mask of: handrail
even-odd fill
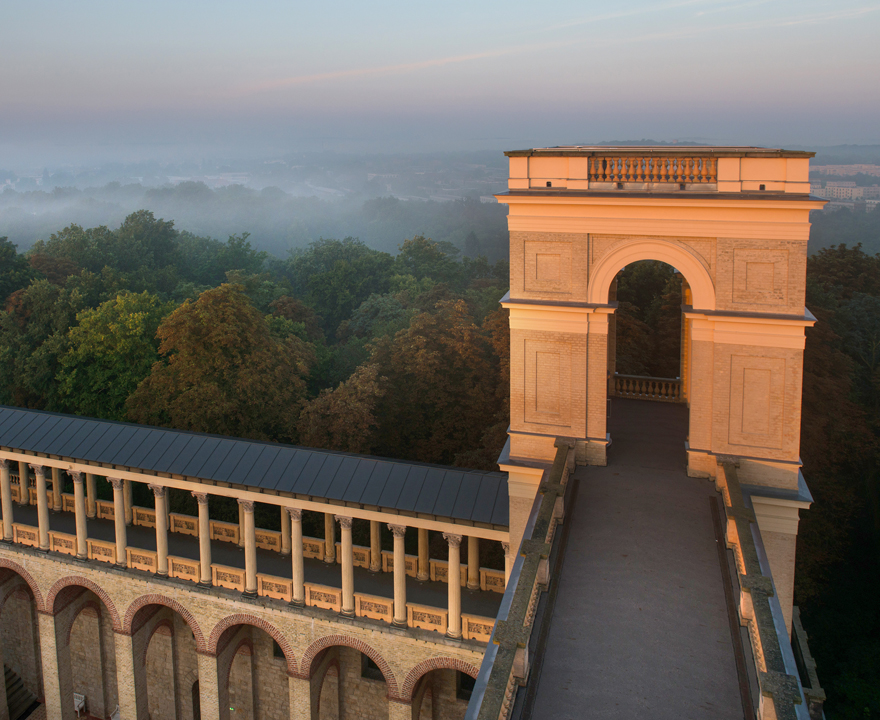
[[[465,716],[465,720],[505,720],[510,716],[518,685],[525,684],[528,677],[528,645],[540,594],[547,586],[549,557],[557,524],[562,518],[562,500],[570,473],[573,468],[574,450],[567,440],[556,440],[557,452],[552,466],[539,488],[495,626]]]
[[[682,392],[682,378],[666,378],[646,376],[626,375],[615,373],[613,377],[613,396],[617,397],[678,403],[683,401]]]
[[[719,459],[716,485],[722,494],[725,506],[727,544],[734,552],[738,573],[740,618],[748,627],[758,679],[759,695],[758,719],[799,720],[810,720],[809,712],[782,614],[754,511],[748,497],[742,492],[734,459]]]
[[[668,183],[691,184],[708,184],[717,182],[717,158],[710,156],[696,156],[686,157],[665,155],[635,156],[616,154],[598,155],[589,158],[589,181],[594,182]]]

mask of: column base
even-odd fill
[[[11,545],[15,543],[14,542],[12,538],[3,538],[0,542]]]
[[[51,550],[50,549],[47,545],[47,547],[39,547],[38,549],[40,552],[47,553]]]
[[[356,617],[354,609],[350,610],[341,610],[338,614],[342,617],[348,618],[352,618]]]
[[[480,584],[478,583],[472,585],[472,584],[468,583],[465,588],[472,591],[481,589],[480,588]]]
[[[213,587],[213,585],[211,581],[199,581],[197,585],[203,588],[209,588]]]
[[[158,572],[157,570],[156,575],[156,576],[165,578],[169,577],[168,573],[167,571],[163,572]]]
[[[408,626],[407,622],[403,621],[393,620],[391,624],[393,627],[400,628],[407,628]]]
[[[83,563],[88,562],[88,557],[86,556],[80,556],[78,555],[74,557],[77,562],[81,562]]]
[[[420,582],[424,582],[428,581],[431,577],[427,574],[423,574],[425,575],[418,575],[416,576],[416,580]]]
[[[123,562],[116,562],[115,564],[117,568],[123,569],[127,569],[127,563]]]
[[[254,599],[258,597],[257,590],[252,590],[250,591],[246,590],[242,592],[242,598],[250,599]]]
[[[382,572],[382,570],[381,566],[376,566],[378,567],[371,567],[369,568],[369,572],[373,573],[377,573]]]
[[[462,638],[462,633],[460,632],[457,634],[452,634],[448,632],[447,631],[446,636],[447,638],[457,640],[461,640]]]
[[[299,600],[293,599],[288,604],[292,607],[296,607],[298,608],[305,607],[305,602],[303,598],[303,600]]]
[[[326,564],[336,564],[336,558],[334,557],[324,557],[322,561]]]

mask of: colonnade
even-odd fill
[[[341,616],[355,616],[353,517],[326,512],[325,517],[324,562],[336,563],[336,523],[340,528]],[[290,554],[292,586],[291,605],[305,606],[304,548],[302,509],[284,505],[280,507],[282,515],[281,552]],[[87,518],[96,517],[96,475],[68,470],[73,481],[76,536],[76,559],[88,560]],[[448,601],[447,635],[452,638],[462,638],[461,581],[460,546],[464,535],[449,532],[443,532],[449,550],[447,575]],[[387,526],[393,537],[393,625],[405,627],[408,623],[407,606],[405,536],[407,525],[389,522]],[[238,498],[240,525],[239,541],[244,550],[244,596],[257,596],[257,547],[253,500]],[[113,489],[116,565],[127,568],[127,525],[132,523],[131,481],[107,476]],[[38,516],[39,550],[50,550],[47,467],[20,462],[21,497],[27,502],[26,468],[30,467],[36,479],[36,501]],[[148,484],[155,499],[156,574],[166,577],[169,573],[168,546],[169,512],[166,486],[154,482]],[[212,586],[212,566],[209,509],[209,494],[193,491],[198,507],[199,567],[198,583],[203,586]],[[13,542],[13,516],[10,461],[0,458],[0,500],[3,518],[3,540]],[[479,537],[467,536],[467,589],[480,589]],[[426,582],[430,578],[429,530],[418,526],[417,580]],[[381,528],[379,520],[370,520],[370,571],[381,572]],[[52,468],[53,510],[62,510],[60,468]],[[509,548],[503,542],[506,558]]]

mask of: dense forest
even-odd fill
[[[507,436],[509,391],[509,341],[506,313],[497,306],[509,283],[507,262],[461,253],[454,243],[416,235],[399,241],[395,254],[374,249],[357,239],[318,239],[279,258],[256,249],[246,234],[229,236],[225,242],[179,230],[146,209],[127,216],[117,229],[68,225],[21,253],[6,237],[0,240],[0,403],[5,404],[490,470]],[[813,217],[818,246],[808,262],[808,305],[819,321],[806,335],[802,437],[803,470],[816,502],[803,516],[799,539],[796,595],[828,695],[828,718],[880,717],[880,488],[877,439],[880,426],[880,256],[843,240],[872,238],[867,247],[880,248],[880,212],[858,215],[837,212]],[[618,372],[662,376],[677,376],[681,291],[677,275],[661,263],[638,263],[618,276]],[[176,510],[195,513],[184,494],[171,498]],[[278,523],[277,514],[257,519],[266,528]]]

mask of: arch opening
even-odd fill
[[[231,720],[259,720],[289,716],[288,671],[288,659],[273,634],[283,638],[274,628],[272,633],[251,623],[238,623],[229,626],[219,634],[217,641],[217,652],[220,717]]]
[[[346,645],[330,645],[316,654],[312,663],[310,675],[312,703],[312,717],[318,720],[334,720],[347,717],[387,717],[389,712],[388,696],[394,694],[387,680],[387,665],[381,657],[363,652],[357,648]]]
[[[193,701],[193,690],[198,688],[198,627],[193,628],[183,615],[168,605],[148,602],[132,613],[130,623],[134,661],[134,680],[136,697],[146,699],[148,717],[169,717],[178,720],[195,720],[197,707]]]
[[[43,686],[38,619],[39,605],[27,579],[13,570],[5,569],[0,572],[0,663],[4,668],[6,676],[0,699],[5,706],[8,718],[28,713],[36,706],[37,699],[43,695]],[[15,692],[7,696],[6,689],[7,683]]]

